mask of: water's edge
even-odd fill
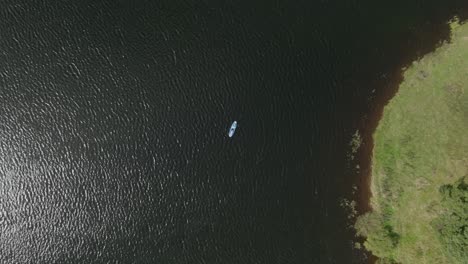
[[[372,175],[372,163],[374,143],[373,136],[379,123],[383,116],[384,108],[398,92],[400,84],[402,83],[405,70],[409,66],[415,61],[433,52],[445,42],[450,41],[450,28],[449,24],[451,20],[448,20],[442,31],[438,31],[428,43],[430,43],[422,53],[417,52],[411,55],[402,58],[400,66],[395,68],[380,82],[374,83],[375,87],[384,87],[384,89],[380,89],[380,93],[375,95],[372,99],[372,109],[366,114],[362,118],[357,126],[362,142],[356,155],[356,164],[360,169],[356,172],[358,192],[355,197],[356,205],[356,216],[362,215],[368,212],[372,211],[371,199],[372,195],[371,187]],[[368,263],[375,263],[377,259],[370,251]],[[468,19],[465,15],[457,16],[461,23],[466,22]],[[355,239],[360,243],[364,242],[365,238],[360,237]]]

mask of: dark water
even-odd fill
[[[406,3],[376,4],[372,1],[333,2],[327,1],[263,1],[239,3],[228,1],[18,1],[1,0],[0,5],[0,263],[364,263],[369,254],[353,248],[353,231],[348,228],[347,211],[338,205],[343,198],[362,200],[360,194],[353,194],[352,186],[363,183],[351,170],[346,159],[348,142],[357,127],[363,130],[388,87],[387,79],[395,78],[401,65],[434,48],[440,40],[447,37],[446,21],[453,15],[465,10],[463,2],[417,1],[410,5]],[[240,123],[233,139],[227,138],[227,131],[233,119]]]

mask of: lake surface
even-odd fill
[[[0,263],[364,263],[369,254],[355,248],[347,210],[340,205],[343,199],[357,199],[359,211],[365,207],[365,179],[359,178],[348,159],[348,143],[356,129],[366,130],[369,121],[391,90],[388,84],[399,78],[399,67],[435,47],[440,40],[447,37],[446,21],[455,14],[467,11],[459,2],[415,1],[410,5],[399,0],[383,5],[368,1],[335,2],[289,1],[221,1],[28,1],[0,1]],[[226,135],[233,120],[239,121],[233,139]]]

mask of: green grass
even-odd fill
[[[367,237],[365,247],[386,261],[401,263],[468,263],[468,259],[457,257],[450,253],[450,247],[441,242],[440,234],[434,226],[434,221],[446,213],[439,190],[442,185],[451,184],[468,175],[468,24],[459,24],[453,21],[451,43],[445,43],[434,52],[413,63],[404,73],[404,80],[401,84],[398,92],[385,108],[383,116],[374,134],[374,145],[371,188],[373,195],[371,202],[373,212],[359,217],[356,226],[359,234]]]

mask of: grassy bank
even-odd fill
[[[468,182],[468,23],[461,25],[455,22],[451,24],[452,30],[451,42],[444,44],[433,53],[412,64],[404,73],[404,79],[397,94],[384,109],[383,117],[374,134],[371,189],[373,194],[371,201],[373,211],[358,218],[356,225],[358,233],[366,237],[365,247],[385,263],[468,263],[468,255],[465,251],[468,241],[468,189],[463,181]]]

